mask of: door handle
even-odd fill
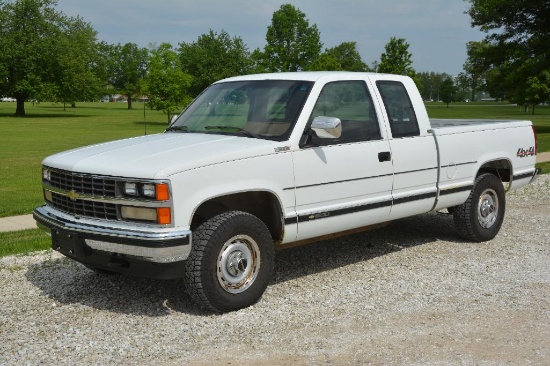
[[[389,152],[379,152],[378,155],[379,162],[391,161],[391,152],[387,151]]]

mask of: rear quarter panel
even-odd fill
[[[514,121],[506,122],[498,121],[474,125],[441,127],[433,130],[438,142],[440,157],[440,192],[457,192],[447,195],[442,194],[438,204],[438,208],[461,203],[467,198],[470,190],[466,188],[472,186],[478,172],[483,165],[489,162],[500,160],[507,160],[512,168],[510,189],[516,189],[528,184],[535,168],[536,156],[534,155],[519,153],[523,150],[528,151],[535,146],[531,124],[529,121]],[[505,179],[510,177],[501,177]]]

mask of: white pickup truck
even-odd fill
[[[268,286],[274,266],[274,250],[371,227],[393,220],[446,208],[453,215],[458,235],[472,241],[488,241],[500,230],[505,211],[505,191],[522,187],[536,179],[536,133],[530,121],[466,120],[430,120],[414,83],[409,77],[369,73],[327,72],[302,72],[252,75],[225,79],[210,86],[161,133],[95,145],[55,154],[43,160],[42,176],[45,204],[33,212],[38,225],[52,234],[52,248],[96,271],[160,278],[183,278],[186,290],[198,304],[215,312],[233,311],[256,303]]]

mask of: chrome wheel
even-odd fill
[[[222,288],[229,293],[234,294],[240,293],[246,291],[254,282],[258,274],[260,267],[260,250],[258,244],[249,235],[237,235],[228,240],[223,246],[218,257],[217,266],[217,275],[218,281]]]
[[[482,228],[488,228],[492,227],[497,220],[498,216],[499,208],[499,202],[497,194],[493,189],[486,189],[479,197],[477,215],[479,223]]]

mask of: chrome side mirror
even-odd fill
[[[334,117],[322,116],[318,116],[313,119],[311,127],[315,132],[319,138],[340,138],[342,131],[341,119]]]
[[[179,114],[173,114],[175,115],[171,115],[173,116],[171,117],[169,125],[172,125],[179,116]]]

